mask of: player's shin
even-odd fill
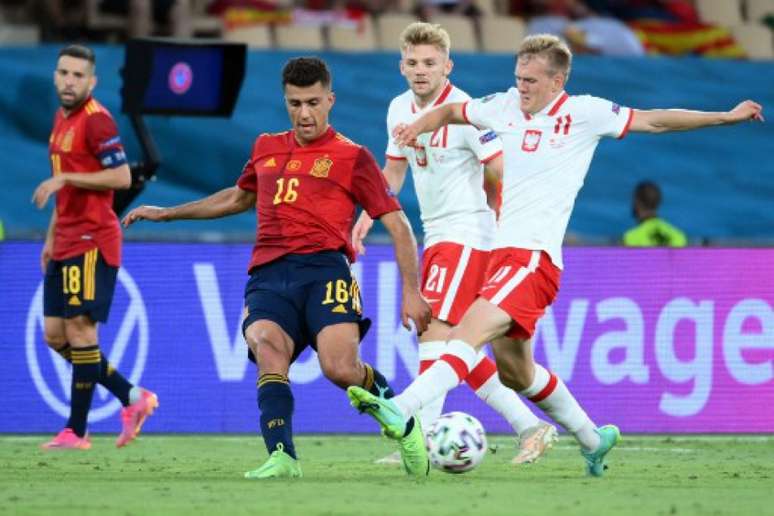
[[[99,384],[104,386],[109,392],[118,398],[122,405],[125,407],[132,403],[138,401],[129,399],[131,390],[139,391],[110,364],[104,354],[100,353],[100,375],[98,381]],[[72,349],[69,343],[66,343],[54,350],[69,363],[72,363]]]
[[[280,374],[269,374],[261,374],[258,380],[258,404],[260,412],[260,423],[262,436],[269,454],[280,449],[295,459],[296,455],[292,438],[292,415],[294,407],[294,400],[287,376]]]
[[[599,435],[595,430],[594,424],[567,388],[561,379],[538,364],[534,364],[535,372],[532,384],[520,393],[537,405],[553,419],[569,432],[573,434],[584,450],[595,450],[599,447],[600,441]]]
[[[362,387],[374,395],[387,399],[394,397],[394,392],[385,377],[377,370],[370,365],[364,362],[365,376]]]
[[[130,399],[130,393],[132,390],[139,391],[117,370],[108,361],[104,354],[101,354],[101,374],[98,383],[102,385],[118,399],[125,408],[134,401]]]
[[[496,364],[481,350],[477,357],[478,362],[464,381],[473,389],[477,396],[500,414],[509,422],[518,435],[539,423],[539,419],[534,415],[514,391],[502,384],[497,373]]]
[[[400,394],[394,398],[395,403],[407,418],[415,413],[421,408],[427,405],[457,386],[466,378],[476,362],[477,352],[471,345],[461,340],[452,340],[447,343],[447,348],[443,355],[429,369],[419,376]]]
[[[70,353],[73,366],[73,372],[71,386],[71,406],[70,417],[66,426],[72,429],[77,436],[83,437],[86,432],[88,413],[90,409],[93,393],[100,375],[100,359],[101,355],[98,345],[79,348],[73,348]]]
[[[429,368],[442,356],[445,351],[447,346],[445,341],[429,341],[427,342],[420,342],[418,350],[419,352],[419,375],[423,374]],[[427,431],[437,418],[441,415],[446,397],[445,393],[421,407],[417,414],[420,420],[423,431]]]

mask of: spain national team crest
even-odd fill
[[[326,156],[326,157],[316,159],[310,173],[313,176],[320,178],[328,177],[329,172],[334,162]]]
[[[522,150],[526,152],[534,152],[538,149],[542,134],[542,131],[529,129],[525,131],[523,140],[522,145]]]

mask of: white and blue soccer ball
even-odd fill
[[[461,412],[452,412],[441,415],[425,433],[425,442],[431,464],[436,468],[449,473],[462,473],[470,471],[475,468],[482,462],[487,450],[487,440],[483,426],[474,416]]]

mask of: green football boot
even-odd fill
[[[605,425],[596,430],[600,437],[600,443],[598,448],[592,452],[580,451],[585,460],[587,472],[590,476],[601,477],[607,467],[604,461],[605,457],[616,444],[622,439],[619,429],[614,425]]]
[[[405,436],[398,440],[401,457],[403,466],[407,474],[414,477],[425,477],[429,474],[430,468],[430,463],[419,418],[413,417],[414,424],[412,430]]]
[[[244,474],[244,478],[251,479],[284,478],[298,478],[302,477],[302,473],[299,461],[295,459],[285,452],[282,443],[278,443],[275,451],[271,453],[269,457],[265,463],[255,470],[249,471]]]
[[[392,400],[376,396],[358,386],[352,386],[347,389],[347,393],[353,407],[372,416],[381,425],[383,435],[398,441],[402,464],[407,474],[411,476],[424,477],[428,475],[430,466],[422,430],[418,418],[411,418],[414,423],[410,432],[404,436],[407,424],[407,420]]]
[[[364,412],[372,416],[379,423],[382,428],[382,433],[388,437],[397,440],[401,439],[404,435],[407,421],[401,412],[391,399],[387,399],[373,395],[368,391],[358,386],[350,386],[347,390],[347,394],[350,400],[351,405],[356,408],[360,413]]]

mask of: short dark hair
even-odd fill
[[[282,82],[283,88],[289,84],[299,87],[308,87],[320,82],[324,88],[329,88],[331,84],[331,75],[327,65],[323,60],[317,57],[300,57],[289,60],[285,65],[282,72]]]
[[[60,50],[58,57],[67,56],[82,59],[89,61],[92,65],[96,65],[96,58],[92,49],[83,45],[73,44],[65,47]]]
[[[635,186],[634,196],[636,201],[638,201],[643,208],[654,211],[658,208],[661,202],[661,191],[659,187],[655,182],[649,181],[642,181]]]

